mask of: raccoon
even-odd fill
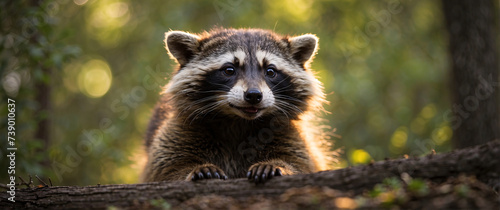
[[[176,31],[166,32],[165,44],[170,57],[178,62],[178,67],[170,81],[165,87],[160,100],[156,106],[149,124],[145,142],[147,149],[148,161],[142,176],[142,182],[185,180],[247,178],[254,183],[262,183],[276,176],[309,173],[328,169],[327,158],[321,145],[321,136],[316,135],[316,131],[307,131],[314,127],[310,122],[325,101],[322,85],[315,77],[309,66],[318,48],[318,38],[311,34],[292,37],[279,35],[271,31],[258,29],[224,29],[220,28],[198,34]]]

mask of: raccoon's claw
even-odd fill
[[[228,179],[227,175],[219,168],[217,166],[210,164],[207,164],[198,166],[188,175],[187,179],[189,182],[189,180],[193,181],[207,179],[221,179],[225,180]]]
[[[268,164],[256,164],[251,167],[247,173],[247,176],[248,180],[257,184],[260,183],[264,183],[268,180],[273,178],[275,176],[281,176],[283,175],[282,170],[280,167]]]

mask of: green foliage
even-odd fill
[[[358,196],[356,200],[359,205],[362,206],[366,205],[370,201],[375,201],[385,207],[389,207],[404,203],[408,200],[408,196],[406,193],[402,183],[397,177],[390,177],[392,178],[387,178],[380,184],[375,185],[373,189],[364,195],[362,196]]]
[[[0,41],[0,49],[1,53],[0,62],[0,73],[2,87],[0,97],[2,102],[0,106],[0,129],[5,132],[7,128],[7,102],[8,98],[15,100],[15,132],[16,162],[16,176],[38,175],[45,177],[53,175],[52,170],[46,166],[49,159],[44,143],[38,139],[32,138],[40,121],[51,117],[54,113],[43,110],[37,111],[40,106],[39,102],[35,100],[37,88],[35,84],[54,84],[61,78],[59,72],[64,62],[79,54],[80,48],[58,41],[62,38],[58,33],[54,32],[57,26],[57,18],[52,7],[52,2],[4,1],[0,3],[2,9],[0,15],[2,22]],[[8,164],[7,159],[1,158],[0,167],[6,169]],[[7,148],[7,135],[2,135],[2,148]],[[0,174],[0,180],[7,180],[7,172]],[[9,152],[2,149],[0,152],[0,157],[5,157]],[[41,69],[51,69],[50,74]]]
[[[2,88],[0,111],[2,133],[6,125],[6,97],[16,98],[18,145],[19,175],[36,174],[51,178],[55,185],[82,185],[136,182],[146,159],[142,141],[149,116],[163,86],[171,76],[174,64],[167,55],[163,45],[164,31],[181,30],[198,33],[216,26],[240,28],[247,27],[270,29],[282,34],[299,35],[305,33],[315,33],[320,39],[320,50],[312,65],[323,83],[330,104],[325,107],[332,114],[325,116],[341,138],[334,138],[335,148],[343,148],[345,153],[342,157],[341,166],[362,163],[387,157],[398,157],[404,154],[419,155],[429,153],[433,148],[438,152],[448,151],[452,131],[445,118],[449,103],[445,33],[439,3],[431,0],[415,1],[267,1],[220,0],[202,1],[133,1],[127,0],[93,1],[76,0],[72,1],[44,1],[41,7],[30,6],[28,1],[13,1],[1,4],[2,34],[0,38],[1,55],[0,59]],[[38,103],[33,96],[36,90],[33,84],[41,80],[52,87],[52,110],[45,113],[35,113]],[[38,122],[47,116],[52,121],[50,145],[43,151],[43,145],[33,138]],[[36,42],[14,38],[14,43],[9,35],[21,35],[26,28],[38,32],[40,37]],[[19,86],[6,86],[8,78]],[[46,74],[41,68],[51,68],[52,74]],[[2,158],[0,167],[4,169],[7,164]],[[0,173],[1,181],[7,173]],[[25,21],[34,19],[36,24]]]
[[[424,180],[418,179],[412,179],[408,184],[408,190],[416,195],[421,196],[427,195],[429,192],[429,188],[427,184]]]
[[[171,209],[171,204],[170,204],[163,199],[160,198],[160,199],[151,200],[150,203],[153,207],[155,207],[165,210]]]
[[[359,206],[364,206],[371,202],[378,203],[386,207],[392,207],[400,205],[405,203],[412,197],[419,197],[428,195],[430,190],[428,184],[424,181],[420,179],[413,179],[407,175],[408,179],[404,182],[399,179],[400,178],[394,177],[386,178],[382,183],[375,185],[373,189],[363,195],[357,197],[356,200]]]
[[[467,197],[467,196],[470,191],[469,187],[468,186],[464,184],[456,185],[454,189],[457,194],[462,197]]]

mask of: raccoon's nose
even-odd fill
[[[258,104],[262,99],[262,92],[261,94],[260,90],[254,88],[250,88],[249,90],[245,92],[244,97],[245,101],[246,101],[251,104]]]

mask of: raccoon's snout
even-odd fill
[[[255,88],[250,88],[249,90],[244,93],[244,100],[249,103],[253,105],[257,104],[261,101],[263,96],[261,91]]]

